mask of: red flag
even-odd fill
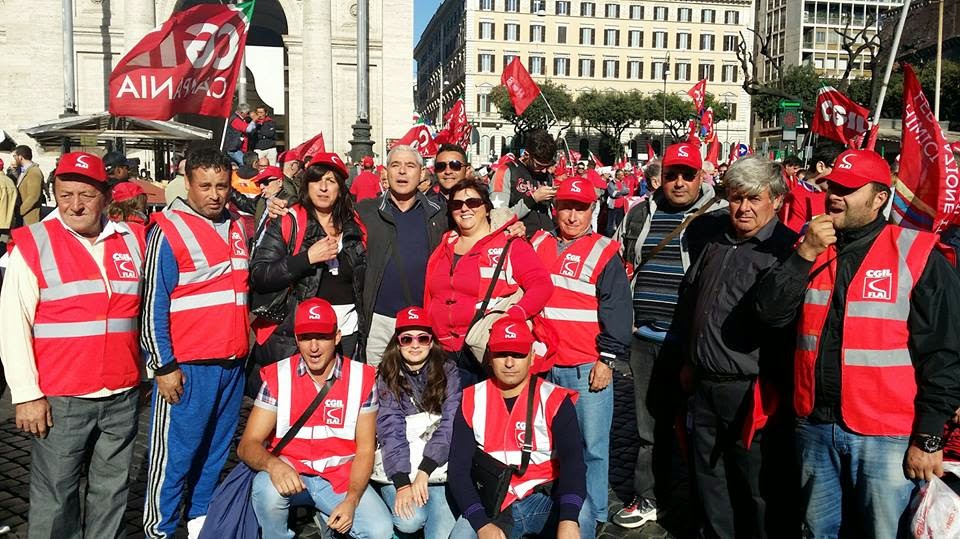
[[[707,81],[706,79],[702,79],[695,84],[688,92],[688,94],[693,100],[697,114],[701,114],[704,108],[706,96],[706,87]]]
[[[647,145],[647,156],[648,154],[647,160],[649,161],[657,158],[656,152],[654,150],[651,143],[648,140]]]
[[[739,141],[736,145],[731,145],[730,150],[727,161],[727,164],[730,165],[734,163],[739,157],[738,148],[739,150]]]
[[[572,160],[571,167],[575,167],[576,164],[582,160],[582,155],[578,152],[573,150],[569,150],[570,155]]]
[[[445,127],[439,132],[435,138],[436,145],[447,143],[459,145],[464,148],[469,142],[469,136],[471,128],[466,115],[463,99],[458,99],[453,106],[444,117]],[[463,143],[466,138],[466,144]]]
[[[629,160],[626,155],[625,153],[617,163],[616,162],[615,168],[619,170],[625,170],[629,162]]]
[[[721,144],[714,136],[714,140],[711,141],[708,146],[706,158],[705,160],[712,163],[716,167],[719,163],[719,157],[721,150]]]
[[[568,175],[566,156],[565,152],[561,152],[557,160],[555,167],[555,175]]]
[[[950,144],[944,140],[940,126],[910,64],[904,64],[903,112],[899,178],[894,195],[892,220],[901,226],[938,232],[951,223],[957,212],[960,193],[960,171]]]
[[[714,126],[714,114],[711,108],[707,108],[704,112],[701,119],[701,134],[704,142],[709,143],[713,142],[716,137]]]
[[[300,157],[302,160],[315,155],[326,152],[323,133],[321,132],[298,146],[294,150]]]
[[[593,151],[589,151],[589,155],[595,164],[596,168],[601,168],[605,166],[599,159],[596,155],[591,152]]]
[[[528,72],[518,57],[514,57],[504,70],[501,76],[501,82],[507,89],[515,111],[518,116],[523,114],[526,109],[541,93],[540,89],[530,76]]]
[[[433,139],[429,130],[425,125],[419,124],[414,126],[400,139],[395,142],[391,147],[402,145],[408,145],[416,149],[421,156],[426,157],[431,157],[436,155],[437,151],[437,146]]]
[[[692,144],[699,148],[701,143],[698,133],[697,124],[696,120],[691,119],[688,124],[688,132],[687,143]]]
[[[813,132],[848,145],[855,142],[858,137],[862,140],[863,135],[869,130],[869,110],[865,107],[861,106],[839,91],[832,87],[822,87],[818,93],[812,128]],[[859,144],[855,147],[859,148]]]
[[[156,120],[168,120],[177,114],[188,113],[227,118],[230,114],[241,59],[254,2],[250,0],[239,5],[221,4],[203,4],[175,13],[160,27],[149,33],[124,56],[109,75],[109,112],[114,115]]]
[[[516,161],[515,155],[511,152],[500,157],[497,162],[490,167],[496,170],[502,166],[506,166]]]

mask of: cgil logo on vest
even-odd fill
[[[126,279],[137,279],[137,273],[131,255],[124,253],[114,253],[112,256],[119,278]]]
[[[883,300],[888,301],[892,299],[892,280],[893,274],[890,269],[870,269],[865,272],[865,276],[863,290],[863,298],[868,299]]]
[[[343,425],[344,419],[344,401],[337,399],[326,399],[324,402],[324,409],[323,416],[327,425]]]
[[[515,435],[518,446],[518,448],[522,448],[524,441],[525,437],[526,425],[525,421],[517,421],[515,424]]]
[[[232,244],[234,251],[234,255],[239,256],[246,256],[246,250],[243,244],[243,238],[238,232],[234,231],[231,236],[232,240]]]
[[[503,251],[502,247],[497,248],[489,248],[487,254],[489,259],[492,264],[498,264]]]
[[[581,255],[567,253],[562,261],[560,273],[563,276],[575,278],[579,271],[582,261]]]

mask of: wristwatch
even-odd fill
[[[941,436],[927,435],[913,435],[911,438],[911,443],[926,453],[935,453],[942,450],[944,446],[944,441]]]
[[[598,358],[598,361],[602,363],[608,367],[613,368],[615,363],[613,363],[615,358],[605,354],[601,353]]]

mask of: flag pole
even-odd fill
[[[894,63],[896,62],[896,57],[904,26],[911,2],[911,0],[904,0],[903,6],[895,32],[894,38],[880,91],[876,107],[871,120],[872,127],[867,142],[866,149],[872,151],[875,146],[879,131],[879,121]]]
[[[538,93],[545,103],[553,119],[553,121],[558,127],[560,123],[553,109],[542,90]],[[567,143],[565,139],[562,135],[563,129],[560,129],[558,133],[558,137],[564,148],[567,155],[567,160],[569,164],[572,160],[572,154]]]
[[[231,111],[231,116],[227,117],[224,122],[224,126],[222,132],[221,141],[219,147],[220,151],[223,151],[225,140],[226,132],[233,113]]]

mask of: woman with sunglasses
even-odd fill
[[[385,351],[378,369],[377,388],[379,402],[377,433],[385,475],[392,481],[381,489],[381,495],[393,514],[394,527],[402,534],[413,534],[422,528],[426,539],[446,539],[455,524],[455,517],[447,502],[445,478],[453,421],[460,402],[461,394],[457,368],[435,340],[424,311],[419,306],[402,309],[396,316],[396,331]],[[423,434],[413,433],[426,445],[412,444],[408,441],[408,421],[414,430],[423,430]]]
[[[475,358],[463,344],[478,306],[483,300],[489,288],[498,262],[506,249],[506,257],[490,301],[509,296],[522,289],[523,297],[506,312],[517,320],[527,320],[540,313],[553,291],[549,273],[528,243],[520,237],[507,245],[510,236],[507,231],[518,219],[514,216],[497,229],[492,225],[490,214],[493,208],[487,188],[475,179],[466,179],[451,189],[447,208],[456,228],[446,233],[427,263],[424,303],[435,335],[444,349],[453,356],[460,371],[461,382],[464,388],[486,378],[480,362],[483,358]]]

